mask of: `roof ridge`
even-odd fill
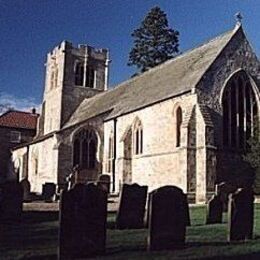
[[[133,81],[133,82],[147,74],[159,69],[183,57],[200,48],[210,43],[211,42],[213,42],[226,35],[232,32],[233,32],[232,36],[237,30],[237,27],[234,28],[214,37],[215,38],[211,38],[195,47],[191,48],[180,54],[148,70],[134,77],[128,79],[116,85],[112,88],[107,91],[102,93],[107,93],[116,89],[129,82]],[[238,27],[239,28],[242,26]]]
[[[208,40],[193,48],[187,50],[179,55],[168,60],[154,67],[149,69],[149,70],[142,73],[132,78],[130,78],[118,84],[113,87],[112,88],[93,96],[93,97],[83,99],[79,106],[85,101],[91,100],[95,100],[94,99],[116,90],[119,88],[123,87],[126,84],[130,82],[133,82],[147,74],[162,68],[163,67],[181,58],[198,49],[212,42],[217,40],[225,35],[226,35],[232,32],[234,33],[237,29],[237,27],[236,27],[231,30],[229,30],[215,37]]]

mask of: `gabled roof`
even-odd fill
[[[14,128],[27,129],[36,130],[38,114],[28,113],[30,112],[14,111],[10,110],[0,116],[0,126]]]
[[[113,89],[84,100],[82,102],[70,118],[63,128],[69,127],[76,124],[103,113],[108,112],[106,120],[108,120],[144,107],[181,94],[189,92],[196,86],[202,77],[232,38],[242,26],[237,26],[232,30],[227,32],[213,39],[194,49],[188,51],[136,77],[130,79],[117,86]]]

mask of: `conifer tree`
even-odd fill
[[[141,24],[140,28],[136,29],[131,35],[134,39],[134,46],[130,52],[128,66],[136,65],[139,72],[143,72],[164,62],[169,59],[174,57],[178,53],[179,41],[179,31],[169,28],[166,14],[157,6],[152,8],[145,18]]]

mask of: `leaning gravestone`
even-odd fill
[[[223,205],[223,204],[219,196],[217,195],[213,195],[211,199],[209,201],[207,207],[207,215],[206,224],[211,224],[222,223]]]
[[[17,222],[21,220],[23,204],[23,190],[21,184],[14,182],[8,182],[2,185],[1,186],[1,191],[0,220],[2,222]]]
[[[29,202],[33,199],[31,197],[30,190],[31,188],[30,183],[26,177],[25,179],[23,179],[20,183],[23,189],[23,201],[25,202]]]
[[[56,185],[53,183],[45,183],[44,185],[43,183],[42,189],[42,193],[43,199],[47,202],[52,202],[54,200],[54,196],[56,191]]]
[[[107,204],[107,193],[99,189],[96,185],[92,184],[85,185],[81,184],[76,184],[74,188],[68,191],[63,191],[61,196],[60,209],[60,218],[59,241],[59,259],[67,259],[82,258],[99,255],[105,252],[106,234]]]
[[[142,186],[135,184],[130,185],[125,183],[122,188],[120,199],[119,206],[116,219],[116,228],[121,229],[135,229],[144,228],[144,219],[147,194],[148,186]]]
[[[106,174],[101,174],[103,175],[100,175],[98,182],[98,187],[105,191],[105,192],[109,193],[110,191],[110,176]]]
[[[229,196],[228,215],[228,226],[229,230],[228,235],[228,241],[236,241],[241,240],[252,239],[253,235],[254,215],[254,197],[253,190],[248,188],[239,188],[237,191]]]
[[[223,182],[221,183],[216,185],[216,194],[219,195],[221,202],[222,200],[223,206],[223,211],[226,212],[228,211],[228,199],[230,194],[235,192],[237,189],[238,188],[234,185],[230,183]]]
[[[184,197],[186,198],[184,194],[180,188],[173,186],[164,186],[152,192],[150,196],[149,217],[149,224],[148,249],[152,251],[157,250],[167,250],[179,248],[184,246],[185,242],[185,238],[187,221],[187,208]]]

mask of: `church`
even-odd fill
[[[204,203],[214,191],[216,183],[237,178],[244,167],[242,155],[247,145],[247,140],[255,134],[255,129],[259,127],[260,103],[260,63],[245,35],[240,22],[233,29],[212,39],[207,42],[120,84],[112,89],[108,89],[109,63],[109,53],[107,49],[98,49],[85,45],[74,47],[71,43],[64,41],[47,55],[45,87],[42,104],[42,110],[38,122],[36,137],[30,142],[17,147],[13,151],[13,160],[19,173],[19,180],[27,178],[31,185],[31,191],[41,193],[43,183],[52,182],[62,189],[66,182],[66,178],[75,166],[79,165],[80,174],[85,181],[95,181],[103,174],[108,174],[111,179],[111,193],[118,194],[124,183],[137,183],[141,185],[148,185],[150,191],[164,185],[174,185],[180,187],[195,203]],[[246,175],[248,171],[244,170],[241,174]]]

